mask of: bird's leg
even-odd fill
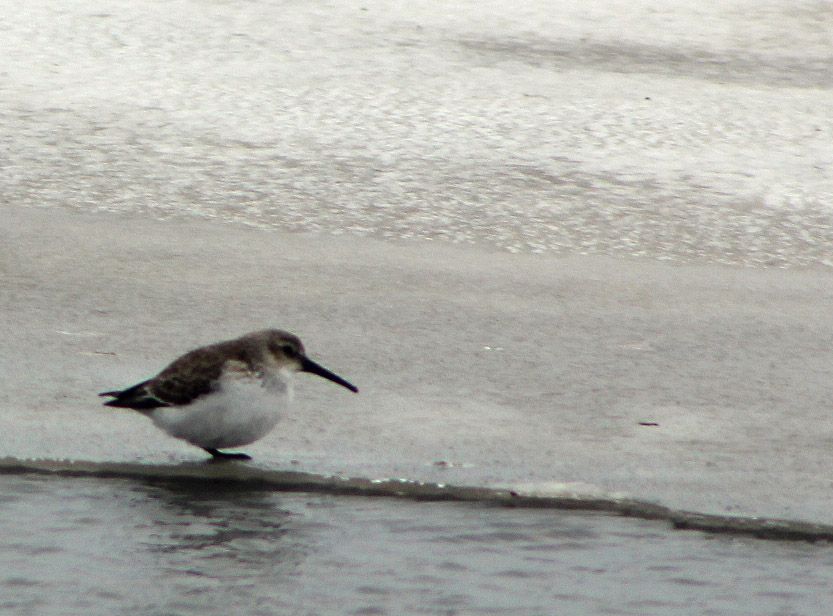
[[[214,448],[202,448],[206,451],[212,455],[214,460],[220,461],[231,460],[251,460],[252,458],[248,454],[242,453],[229,453],[220,451]]]

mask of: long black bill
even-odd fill
[[[354,392],[358,392],[358,388],[342,378],[306,357],[303,357],[301,361],[302,365],[301,370],[307,372],[318,375],[334,382]]]

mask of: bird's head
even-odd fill
[[[282,369],[312,373],[332,381],[354,392],[358,392],[357,388],[347,381],[308,358],[303,345],[299,338],[291,333],[279,330],[269,330],[265,332],[266,340],[266,350],[271,357],[278,369]]]

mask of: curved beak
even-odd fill
[[[340,385],[354,392],[358,393],[358,388],[342,378],[306,357],[304,356],[301,360],[301,371],[315,374]]]

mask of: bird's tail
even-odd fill
[[[122,408],[128,408],[141,411],[149,410],[163,406],[169,406],[169,404],[157,398],[150,392],[146,386],[149,381],[145,381],[124,390],[109,391],[100,393],[99,396],[114,398],[103,403],[106,406]]]

